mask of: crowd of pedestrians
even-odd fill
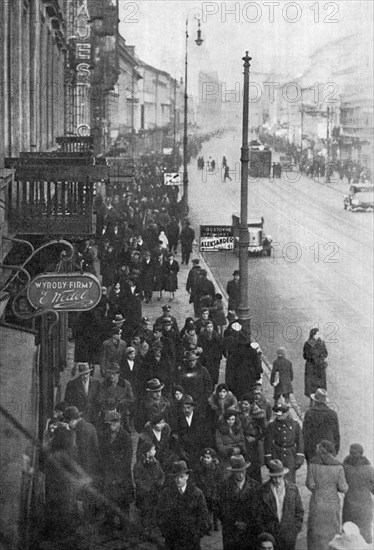
[[[312,402],[302,425],[291,416],[290,400],[294,370],[284,348],[278,349],[270,380],[274,387],[274,403],[270,403],[263,394],[261,349],[242,328],[237,316],[239,301],[239,274],[236,270],[227,286],[229,311],[224,311],[223,300],[197,258],[190,259],[195,234],[187,219],[181,222],[177,191],[162,186],[160,160],[150,157],[144,159],[136,183],[114,190],[112,198],[100,205],[101,220],[95,248],[87,241],[82,258],[86,270],[95,272],[97,248],[103,287],[102,300],[93,310],[81,313],[72,320],[72,336],[75,342],[75,365],[72,379],[68,382],[63,401],[55,405],[55,410],[46,432],[44,470],[46,478],[46,526],[50,537],[74,530],[78,520],[98,525],[105,533],[121,530],[125,538],[131,517],[130,508],[136,505],[145,537],[158,539],[169,550],[199,550],[202,537],[222,528],[224,550],[294,550],[305,517],[296,473],[306,458],[308,469],[306,484],[311,493],[308,523],[308,549],[339,548],[337,538],[355,536],[365,549],[371,541],[371,494],[374,490],[374,472],[360,445],[354,444],[343,464],[336,458],[340,445],[338,416],[329,406],[325,375],[327,351],[314,328],[303,350],[306,365],[306,393]],[[194,315],[186,318],[183,326],[177,323],[172,304],[175,292],[188,292]],[[189,266],[186,288],[178,288],[179,262],[175,259],[181,245],[182,264]],[[142,304],[157,297],[159,317],[152,319],[143,315]],[[346,494],[343,507],[345,531],[341,531],[340,493]],[[220,382],[221,359],[226,358],[225,380]]]

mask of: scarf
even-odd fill
[[[321,452],[311,460],[311,463],[315,464],[332,466],[341,465],[341,462],[337,459],[331,454],[326,451],[325,452]]]

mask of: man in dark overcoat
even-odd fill
[[[182,263],[188,265],[194,239],[195,239],[195,234],[194,230],[190,227],[190,223],[187,219],[183,228],[180,234],[180,238],[182,255]]]
[[[224,550],[247,550],[256,548],[256,542],[258,535],[262,532],[261,518],[259,513],[261,500],[261,484],[246,475],[246,470],[250,465],[242,455],[236,455],[230,458],[230,465],[228,469],[230,476],[222,482],[218,490],[218,507],[217,514],[222,524],[223,546]]]
[[[178,417],[176,425],[176,431],[183,456],[187,462],[191,467],[195,467],[200,457],[201,451],[209,442],[207,439],[206,420],[195,410],[195,403],[190,395],[184,395],[183,400],[183,413]]]
[[[97,432],[94,426],[83,418],[81,414],[75,406],[70,406],[65,409],[64,414],[64,419],[68,424],[71,431],[73,440],[77,447],[78,454],[77,457],[77,462],[89,477],[84,487],[80,490],[78,500],[83,500],[83,506],[86,518],[91,519],[93,518],[98,509],[98,502],[95,497],[95,492],[99,489],[102,476],[102,463],[98,440]]]
[[[178,461],[173,463],[171,474],[173,478],[170,484],[165,487],[161,493],[157,513],[158,524],[162,534],[165,539],[165,549],[170,550],[201,550],[200,540],[208,530],[210,523],[209,514],[204,496],[201,490],[196,487],[189,479],[190,470],[188,469],[185,461]]]
[[[294,550],[298,533],[302,530],[304,511],[298,485],[285,480],[284,476],[288,473],[288,469],[284,467],[280,460],[271,460],[268,465],[270,478],[262,487],[261,496],[261,507],[260,512],[263,530],[273,535],[276,542],[275,550]]]
[[[122,364],[126,358],[126,353],[127,345],[125,341],[121,339],[122,330],[115,327],[112,331],[112,337],[104,342],[102,348],[100,360],[100,368],[101,374],[104,378],[107,367],[115,363]]]
[[[269,423],[265,431],[264,446],[264,458],[266,466],[274,459],[280,460],[287,468],[287,479],[295,484],[296,470],[301,467],[304,461],[304,444],[301,426],[297,421],[292,418],[290,411],[290,405],[280,403],[273,408],[275,415],[275,419]]]
[[[235,338],[236,346],[230,359],[230,371],[226,375],[226,381],[237,399],[241,400],[244,394],[248,392],[261,377],[263,371],[261,357],[251,345],[251,338],[243,330],[238,322],[239,328],[238,336]]]
[[[206,410],[209,396],[210,396],[213,390],[213,384],[208,370],[199,363],[196,354],[193,352],[186,352],[184,364],[178,369],[176,382],[182,386],[187,394],[192,396],[196,404],[196,409],[204,418],[206,415]]]
[[[149,251],[144,252],[144,258],[141,263],[141,278],[140,278],[145,299],[145,302],[148,303],[151,301],[154,287],[154,279],[155,275],[154,264],[153,260],[151,259],[151,255]]]
[[[134,500],[134,491],[131,472],[132,450],[132,444],[131,435],[121,427],[121,415],[117,412],[108,412],[104,420],[104,429],[100,439],[100,446],[103,463],[103,484],[104,494],[107,499],[106,506],[106,523],[114,528],[115,522],[115,516],[119,517],[122,525],[128,520],[128,516],[130,503]]]
[[[304,450],[306,459],[308,463],[316,454],[316,447],[321,440],[328,440],[335,446],[336,455],[339,451],[340,447],[340,437],[339,422],[337,413],[328,406],[328,395],[326,390],[318,388],[315,393],[310,395],[312,402],[310,409],[305,414],[302,430],[304,441]]]
[[[192,267],[188,274],[186,285],[186,289],[190,296],[189,303],[194,303],[194,313],[197,318],[198,315],[198,309],[196,308],[195,297],[197,283],[200,277],[201,268],[199,264],[200,260],[196,258],[192,260]]]
[[[228,297],[228,310],[237,312],[239,304],[240,297],[239,276],[239,270],[235,270],[233,273],[233,280],[228,281],[227,285],[226,290]]]
[[[77,374],[75,378],[67,383],[65,394],[65,403],[69,406],[73,406],[77,407],[78,411],[81,411],[84,418],[90,422],[95,423],[96,418],[95,417],[97,405],[97,398],[100,385],[100,382],[91,376],[91,369],[88,363],[77,363]]]
[[[119,384],[120,368],[119,363],[114,363],[106,369],[105,380],[100,385],[98,396],[98,410],[101,422],[102,425],[104,412],[106,408],[106,404],[109,399],[114,400],[116,411],[121,414],[122,422],[122,426],[129,431],[129,417],[133,412],[135,401],[135,397],[130,382],[122,378]]]
[[[156,320],[153,327],[155,329],[156,327],[163,326],[163,320],[166,318],[170,318],[172,322],[172,326],[177,335],[179,335],[179,329],[178,324],[176,318],[172,315],[171,314],[171,307],[169,304],[165,304],[162,308],[163,314],[156,319]]]
[[[208,306],[214,305],[213,304],[215,296],[215,288],[213,282],[208,279],[206,270],[202,269],[200,272],[200,277],[197,283],[194,301],[194,307],[198,313],[203,305]],[[207,303],[202,304],[203,299]],[[208,304],[207,299],[210,303]]]

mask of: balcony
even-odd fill
[[[7,200],[7,210],[9,229],[13,234],[24,235],[71,236],[80,236],[94,234],[96,227],[96,217],[94,213],[94,199],[103,182],[108,183],[109,179],[109,166],[103,163],[103,159],[96,159],[88,152],[71,152],[59,151],[51,153],[21,153],[20,157],[6,159],[6,165],[15,169],[14,182],[9,188]],[[78,142],[74,141],[74,147],[78,147]]]

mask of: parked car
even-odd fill
[[[272,248],[272,237],[269,235],[265,236],[263,228],[264,226],[264,217],[259,218],[248,219],[249,240],[248,251],[248,255],[264,255],[271,256]],[[233,234],[234,242],[234,252],[237,256],[239,253],[239,234],[240,218],[239,214],[233,214],[232,217]]]
[[[350,186],[349,193],[346,195],[344,195],[344,209],[353,211],[360,210],[374,210],[374,185],[370,184],[354,184]]]
[[[284,155],[279,157],[279,162],[282,168],[282,170],[289,171],[293,171],[296,167],[296,165],[295,165],[292,157],[288,155]]]

